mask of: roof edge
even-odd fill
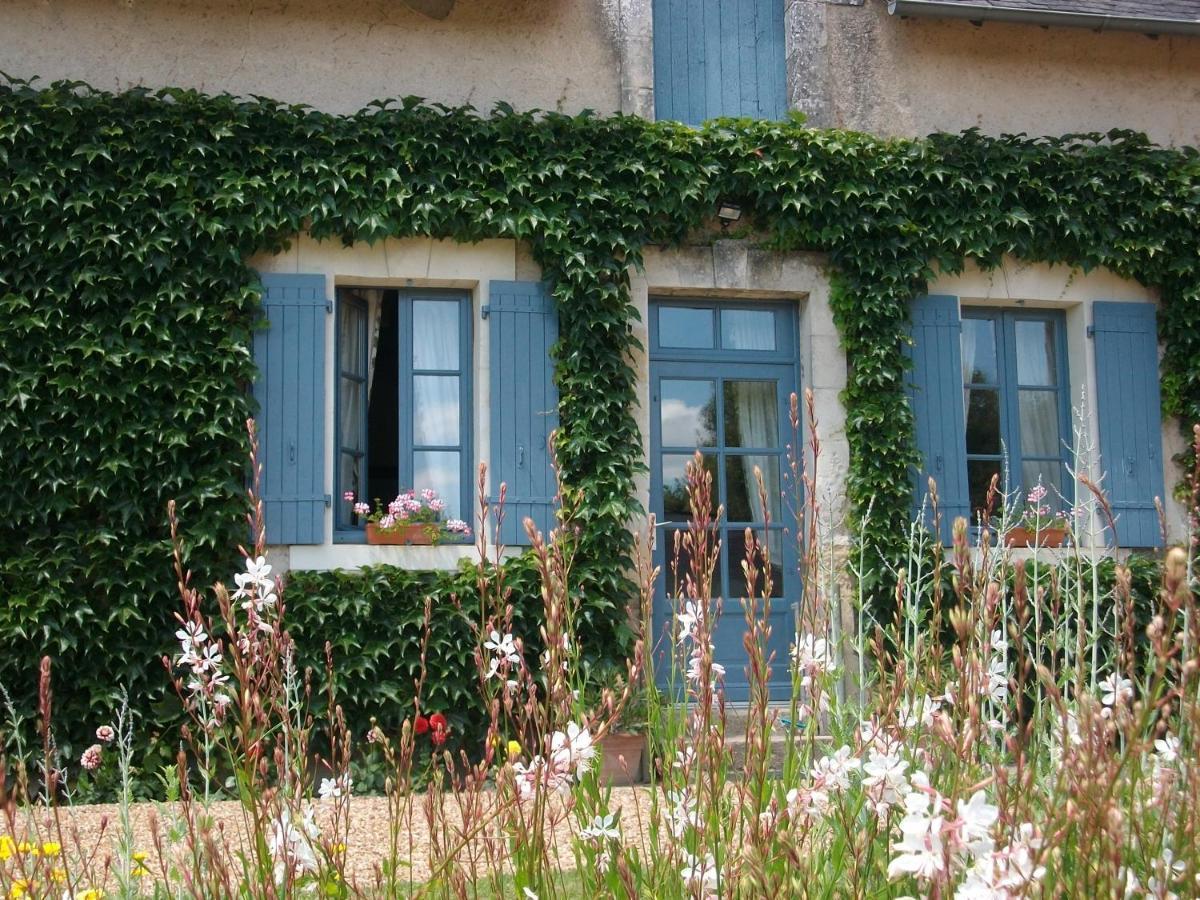
[[[1195,21],[1045,10],[1039,10],[1006,6],[974,5],[944,0],[888,0],[888,11],[893,15],[960,18],[975,21],[991,21],[1087,28],[1098,30],[1118,30],[1154,34],[1167,34],[1200,35],[1200,21]]]

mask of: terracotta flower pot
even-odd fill
[[[1036,532],[1021,526],[1009,529],[1005,534],[1004,538],[1006,546],[1014,548],[1039,547],[1054,548],[1062,546],[1067,536],[1066,528],[1043,528]]]
[[[602,783],[608,783],[617,786],[624,786],[640,783],[644,780],[644,763],[646,743],[645,736],[641,734],[617,733],[609,733],[600,740],[601,760],[600,775]]]
[[[380,529],[376,523],[368,523],[366,527],[367,543],[373,545],[430,545],[434,543],[437,536],[437,526],[429,524],[412,524],[393,529],[385,530]]]

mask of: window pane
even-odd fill
[[[714,381],[700,380],[679,380],[663,379],[660,384],[661,399],[660,412],[662,446],[697,447],[713,446],[716,442],[716,410]]]
[[[761,531],[755,532],[755,537],[759,544],[759,549],[754,553],[753,590],[753,597],[761,597],[764,587],[764,568],[766,564],[760,548],[765,544],[770,556],[771,598],[783,597],[783,537],[780,531],[772,529],[765,538]],[[747,596],[747,576],[742,564],[746,562],[746,537],[744,529],[728,529],[725,534],[725,556],[727,561],[730,597],[743,598]],[[741,611],[736,604],[726,604],[725,615],[738,615]]]
[[[688,532],[683,529],[665,529],[662,536],[663,559],[664,563],[661,575],[669,595],[674,596],[685,594],[685,576],[697,574],[692,572],[692,555],[688,546]],[[718,553],[716,562],[711,576],[712,580],[711,594],[715,597],[721,594],[721,558],[726,554],[723,546]],[[711,544],[708,551],[711,556],[713,548]],[[711,539],[715,542],[719,539],[715,536]]]
[[[339,379],[340,388],[339,411],[341,432],[340,437],[341,447],[358,451],[364,450],[362,443],[365,410],[363,400],[365,391],[362,383],[344,377]]]
[[[1004,502],[1002,494],[1005,488],[1000,461],[988,461],[970,460],[967,464],[970,502],[971,506],[971,525],[978,524],[979,513],[986,507],[988,492],[993,476],[1000,475],[992,511],[993,515],[998,515]]]
[[[461,511],[461,479],[460,454],[455,451],[416,451],[414,455],[414,481],[412,487],[418,491],[431,487],[446,504],[446,508],[442,516],[442,521],[452,518],[463,518]]]
[[[999,391],[990,389],[966,388],[966,449],[969,454],[1001,454],[1001,444]]]
[[[686,467],[687,463],[695,458],[691,455],[677,454],[665,454],[662,458],[662,476],[664,516],[667,521],[680,522],[690,520],[690,508],[687,490]],[[719,484],[716,472],[716,458],[711,455],[705,455],[703,464],[712,476],[710,515],[715,515],[719,489]]]
[[[459,369],[460,324],[459,320],[461,304],[456,301],[413,300],[412,307],[413,333],[412,338],[414,369]]]
[[[413,392],[414,440],[416,445],[458,445],[460,433],[459,402],[459,376],[413,376]]]
[[[1041,390],[1020,390],[1019,395],[1020,427],[1021,451],[1023,456],[1045,456],[1056,457],[1061,456],[1057,392]]]
[[[338,364],[342,371],[363,377],[366,375],[366,310],[356,303],[344,302],[339,304],[339,320],[338,335],[339,343]]]
[[[747,310],[725,309],[720,312],[721,324],[721,338],[723,350],[735,350],[771,351],[776,350],[775,313],[764,310]]]
[[[730,522],[764,522],[763,511],[754,472],[756,465],[761,471],[772,523],[779,523],[781,499],[780,462],[778,456],[754,456],[727,456],[725,461],[726,473],[726,520]]]
[[[962,363],[964,384],[996,384],[998,380],[997,371],[994,321],[989,319],[980,319],[964,318],[962,322]]]
[[[338,491],[337,506],[338,511],[337,522],[342,525],[361,525],[362,521],[353,515],[351,502],[344,500],[342,495],[353,490],[356,500],[373,504],[372,498],[366,497],[362,477],[362,458],[349,454],[339,453]]]
[[[1054,323],[1047,321],[1017,320],[1015,326],[1018,381],[1020,385],[1054,385],[1056,381],[1056,364],[1054,334]]]
[[[1066,505],[1060,496],[1062,483],[1062,464],[1057,461],[1023,461],[1021,468],[1022,481],[1021,485],[1022,493],[1020,500],[1021,505],[1025,505],[1025,497],[1039,482],[1046,488],[1048,493],[1042,503],[1050,506],[1052,515],[1059,513]]]
[[[778,409],[776,381],[725,381],[724,386],[724,418],[726,447],[737,447],[773,449],[778,448]]]
[[[713,310],[706,308],[694,308],[661,306],[658,312],[659,336],[659,346],[675,348],[712,348],[714,344],[713,323]]]

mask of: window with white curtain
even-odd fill
[[[961,336],[968,482],[973,520],[985,508],[988,488],[993,476],[999,474],[1001,490],[1015,491],[1026,493],[1040,483],[1048,489],[1050,502],[1064,507],[1072,502],[1072,481],[1066,474],[1070,418],[1063,315],[1056,311],[1018,310],[994,310],[964,307]]]
[[[336,525],[342,539],[355,539],[365,521],[345,498],[351,492],[357,501],[388,504],[403,489],[433,489],[446,504],[444,519],[470,519],[471,417],[470,295],[460,291],[342,287],[337,293],[337,396]]]

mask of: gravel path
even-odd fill
[[[348,881],[368,890],[375,884],[380,864],[386,859],[390,842],[388,801],[381,797],[354,797],[349,804],[349,822],[346,834]],[[67,857],[92,856],[92,871],[102,871],[117,858],[120,833],[119,807],[110,804],[73,807],[61,812],[61,843]],[[433,798],[420,794],[411,807],[411,820],[399,832],[400,857],[411,864],[413,882],[429,879],[431,846],[453,844],[462,819],[456,797],[443,794],[446,827],[431,836],[424,808]],[[159,869],[155,832],[159,837],[158,847],[182,849],[179,814],[175,805],[140,803],[131,808],[135,850],[147,853],[146,866],[157,876]],[[625,843],[643,846],[648,837],[649,795],[647,788],[612,788],[608,812],[619,812]],[[478,813],[468,816],[475,822],[487,822],[484,830],[459,858],[469,869],[473,863],[479,872],[492,868],[505,857],[504,842],[496,833],[491,791],[480,796]],[[567,814],[558,798],[548,805],[548,814],[555,822],[555,847],[560,868],[575,869],[572,834],[578,829],[575,814]],[[245,843],[241,806],[233,801],[213,804],[214,828],[228,846]],[[38,814],[36,830],[40,840],[60,841],[58,828],[45,814]],[[317,802],[317,819],[326,835],[330,833],[333,802]],[[29,836],[18,817],[18,839]],[[173,823],[176,830],[174,841],[170,833]]]

